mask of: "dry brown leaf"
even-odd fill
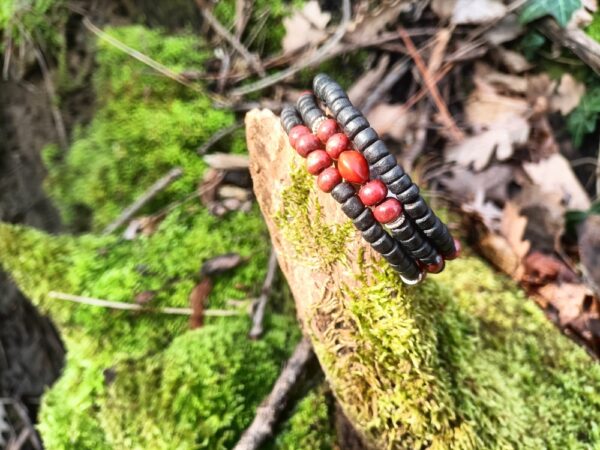
[[[367,10],[357,14],[356,18],[348,27],[348,31],[344,39],[354,42],[363,42],[377,36],[386,29],[387,25],[396,22],[398,17],[402,12],[411,10],[415,5],[415,3],[423,3],[419,0],[415,1],[367,2]],[[368,3],[376,6],[369,9]]]
[[[205,303],[212,289],[213,284],[210,278],[205,277],[194,287],[189,296],[189,303],[192,310],[192,313],[189,320],[189,327],[191,330],[202,327],[204,322],[204,317]]]
[[[507,191],[508,185],[514,178],[514,168],[506,164],[493,164],[488,168],[480,172],[474,172],[464,167],[456,165],[451,168],[446,175],[441,177],[440,182],[454,195],[452,196],[464,203],[474,201],[477,192],[484,192],[484,199],[496,202],[503,205],[507,198]]]
[[[414,123],[414,113],[405,110],[403,106],[399,104],[394,105],[385,103],[380,103],[369,112],[367,118],[372,127],[377,130],[381,136],[388,136],[395,140],[400,141],[405,138],[405,134],[409,125]]]
[[[372,89],[378,84],[386,73],[389,62],[389,55],[385,54],[378,60],[376,67],[367,71],[352,85],[348,91],[348,96],[354,105],[361,105],[371,93]]]
[[[585,92],[585,85],[576,81],[572,75],[565,73],[562,76],[559,84],[554,94],[551,98],[551,107],[553,111],[560,111],[563,116],[567,115],[578,106]]]
[[[569,209],[587,210],[590,206],[590,199],[573,172],[568,161],[561,154],[557,153],[545,159],[543,159],[538,162],[525,162],[523,165],[524,170],[534,183],[543,191],[560,195],[563,202]]]
[[[509,200],[505,205],[501,223],[501,233],[506,239],[509,245],[519,259],[519,264],[517,268],[514,272],[509,274],[516,279],[521,279],[524,273],[522,262],[524,258],[530,250],[530,242],[524,239],[524,235],[527,224],[527,219],[520,215],[519,208]]]
[[[600,298],[600,216],[596,215],[590,215],[583,223],[579,231],[578,244],[583,273],[587,282]]]
[[[306,3],[302,9],[298,9],[293,12],[291,16],[283,19],[283,23],[286,33],[282,42],[282,46],[284,53],[291,53],[308,46],[315,46],[325,39],[327,36],[325,29],[331,18],[330,14],[322,11],[317,0],[311,0]]]
[[[457,0],[432,0],[431,4],[431,8],[434,13],[442,20],[447,20],[451,18],[453,14],[456,4]]]
[[[491,44],[497,46],[515,39],[524,33],[524,29],[519,21],[517,14],[509,14],[496,24],[484,34],[485,39]]]
[[[498,94],[495,88],[490,84],[479,78],[475,78],[476,87],[469,96],[465,104],[465,113],[467,121],[476,131],[491,127],[495,124],[499,122],[509,121],[515,117],[527,117],[530,108],[526,100],[516,97],[511,97]]]
[[[525,259],[524,263],[526,272],[526,282],[529,284],[535,284],[539,285],[558,280],[560,282],[578,282],[577,277],[569,268],[565,263],[554,256],[533,250]]]
[[[212,168],[218,170],[240,170],[244,169],[248,171],[249,165],[248,155],[244,155],[224,153],[212,153],[214,154],[204,155],[203,160]]]
[[[237,267],[244,261],[240,255],[236,253],[228,253],[213,257],[203,263],[200,272],[201,276],[208,276],[218,274],[220,274]]]
[[[452,23],[457,25],[474,24],[479,24],[488,23],[501,18],[506,14],[507,10],[505,5],[500,0],[457,0],[454,9],[452,16]]]
[[[577,283],[549,283],[539,288],[537,292],[545,301],[553,306],[558,312],[559,320],[559,324],[564,327],[574,321],[582,312],[582,306],[586,297],[592,295],[591,291],[585,285]]]
[[[482,253],[488,260],[506,274],[511,276],[516,273],[521,265],[521,259],[511,247],[507,239],[503,236],[492,233],[487,233],[479,242],[479,246]]]
[[[531,69],[533,66],[522,54],[511,50],[506,49],[502,47],[498,47],[497,52],[499,56],[501,61],[508,70],[513,73],[521,73]]]

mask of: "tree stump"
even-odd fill
[[[304,333],[309,336],[324,372],[346,416],[372,446],[383,449],[448,448],[472,449],[515,448],[589,448],[600,445],[600,365],[583,350],[560,333],[515,285],[472,254],[447,264],[446,271],[415,287],[404,287],[395,273],[363,241],[331,196],[315,189],[315,180],[306,172],[303,160],[293,151],[276,115],[267,110],[253,110],[246,116],[246,131],[255,193],[264,216],[282,270],[290,286]]]

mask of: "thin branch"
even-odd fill
[[[392,66],[385,77],[383,79],[373,90],[371,94],[366,99],[362,109],[363,112],[366,116],[376,104],[385,96],[401,77],[405,75],[409,68],[410,58],[408,57],[403,57]]]
[[[200,88],[192,83],[184,76],[176,73],[164,65],[156,61],[144,54],[132,48],[115,38],[106,33],[91,22],[88,17],[84,16],[82,22],[87,29],[116,48],[155,70],[165,76],[185,86],[200,92]]]
[[[342,11],[342,19],[340,24],[330,40],[312,55],[289,68],[265,78],[257,82],[249,84],[240,88],[235,89],[230,92],[231,96],[240,96],[264,89],[270,86],[286,79],[294,75],[305,68],[314,66],[329,58],[334,49],[338,44],[346,33],[347,27],[351,17],[351,9],[350,0],[343,0]]]
[[[399,32],[406,46],[408,51],[421,75],[431,97],[440,113],[440,118],[448,128],[454,140],[459,141],[464,138],[464,134],[457,126],[440,94],[436,84],[431,74],[428,70],[422,58],[410,37],[403,28],[399,28]]]
[[[204,6],[203,0],[196,0],[197,5],[204,18],[213,29],[232,46],[262,78],[266,75],[265,71],[261,63],[257,57],[249,52],[244,45],[240,42],[238,38],[230,33],[217,19],[208,8]]]
[[[309,340],[305,337],[298,345],[276,382],[270,394],[257,409],[256,415],[252,423],[242,436],[233,450],[259,450],[269,437],[273,435],[274,429],[281,418],[282,414],[291,403],[295,393],[297,392],[310,371],[311,366],[317,362]]]
[[[229,126],[221,129],[215,133],[204,143],[196,150],[199,155],[204,155],[212,146],[222,139],[243,126],[243,122],[237,122]]]
[[[53,291],[49,291],[48,297],[54,299],[88,305],[112,309],[132,311],[137,311],[153,313],[159,313],[173,315],[191,315],[193,312],[191,308],[165,307],[150,307],[132,303],[113,301],[89,297],[73,295],[71,294]],[[230,310],[209,309],[204,311],[205,316],[225,317],[234,316],[239,316],[245,314],[238,311]]]
[[[261,292],[252,315],[252,327],[249,333],[249,337],[252,339],[257,339],[263,334],[263,320],[269,296],[271,292],[278,266],[276,254],[274,249],[271,249],[269,258],[267,271]]]
[[[106,235],[110,234],[127,222],[141,209],[159,193],[165,189],[183,174],[183,170],[180,168],[174,168],[162,178],[158,180],[145,192],[129,206],[111,223],[103,230],[102,234]]]

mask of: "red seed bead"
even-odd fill
[[[325,169],[330,166],[333,162],[327,153],[323,150],[315,150],[308,155],[306,163],[308,172],[313,175],[317,175],[321,173]]]
[[[317,137],[325,144],[328,142],[329,138],[338,132],[338,127],[337,123],[334,119],[328,118],[321,122],[322,123],[318,126],[317,133]]]
[[[322,149],[322,144],[317,137],[310,133],[306,133],[308,134],[303,134],[297,139],[296,143],[295,148],[299,155],[305,158],[312,152],[319,149]]]
[[[343,178],[349,182],[359,184],[363,184],[369,180],[369,169],[367,161],[361,153],[351,150],[353,151],[345,151],[340,154],[338,160],[338,169]]]
[[[310,129],[307,127],[303,125],[298,125],[293,127],[290,131],[288,135],[290,144],[295,148],[296,144],[297,141],[300,136],[304,134],[310,133]]]
[[[393,198],[388,198],[388,199],[376,206],[372,210],[373,214],[376,220],[381,223],[388,223],[393,221],[397,219],[402,213],[403,209],[401,203],[397,199]]]
[[[323,191],[327,193],[331,192],[335,186],[342,182],[342,178],[337,168],[333,167],[328,167],[322,171],[319,175],[317,179],[317,184],[319,188]]]
[[[326,146],[326,150],[330,157],[337,160],[341,152],[350,149],[350,143],[349,139],[345,134],[341,133],[336,133],[331,136],[327,141]]]
[[[367,182],[360,188],[359,193],[359,197],[366,206],[372,206],[377,204],[381,202],[386,198],[388,190],[385,184],[379,179],[375,179]]]
[[[461,244],[459,240],[458,239],[454,239],[454,242],[455,250],[451,255],[445,256],[445,260],[451,260],[455,259],[459,257],[461,252]]]
[[[444,260],[439,254],[436,258],[436,262],[431,264],[426,265],[425,268],[427,272],[436,274],[441,272],[444,268],[445,264]]]

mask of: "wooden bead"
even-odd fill
[[[379,139],[378,135],[374,129],[369,126],[356,134],[353,138],[353,142],[355,146],[358,151],[362,152],[369,146],[375,143]]]
[[[305,134],[310,134],[310,129],[307,127],[303,125],[296,125],[298,126],[294,126],[289,132],[289,136],[288,134],[290,144],[295,148],[299,137]]]
[[[342,182],[342,178],[338,170],[334,167],[327,167],[320,173],[317,179],[317,184],[320,189],[325,192],[328,193],[332,191],[334,187],[335,187]]]
[[[327,141],[326,146],[326,150],[330,157],[337,160],[342,152],[350,149],[350,141],[346,135],[342,133],[336,133],[331,136]]]
[[[369,167],[363,155],[356,151],[344,151],[339,155],[338,164],[338,169],[343,178],[351,183],[362,184],[369,180]]]
[[[322,143],[326,144],[330,138],[338,132],[338,127],[337,123],[334,119],[328,118],[321,122],[321,123],[318,127],[317,132],[317,136],[321,141]]]
[[[440,255],[437,255],[434,263],[425,265],[425,269],[430,273],[434,273],[435,274],[439,273],[443,270],[445,265],[444,260]]]
[[[313,175],[317,175],[327,168],[330,167],[333,162],[327,153],[323,150],[315,150],[308,154],[306,162],[308,172]]]
[[[402,213],[402,205],[397,199],[393,198],[389,198],[373,208],[373,213],[376,219],[381,223],[388,223],[393,221],[397,219]]]
[[[296,142],[295,148],[299,155],[305,158],[312,152],[319,149],[322,149],[323,145],[316,136],[309,132],[305,134],[300,135]]]
[[[356,191],[353,185],[349,183],[345,182],[341,182],[336,186],[334,188],[331,192],[332,197],[339,203],[343,203],[351,197],[355,195]]]
[[[451,260],[455,259],[459,257],[462,249],[461,244],[459,240],[455,238],[454,241],[454,245],[455,249],[454,252],[449,255],[445,256],[446,261],[447,260]]]
[[[360,188],[359,192],[359,196],[363,203],[368,206],[372,206],[377,204],[381,202],[386,198],[388,190],[385,184],[381,180],[372,180],[366,183]]]
[[[345,133],[350,139],[354,139],[357,134],[362,131],[369,127],[369,122],[362,116],[358,116],[351,120],[342,127]]]

